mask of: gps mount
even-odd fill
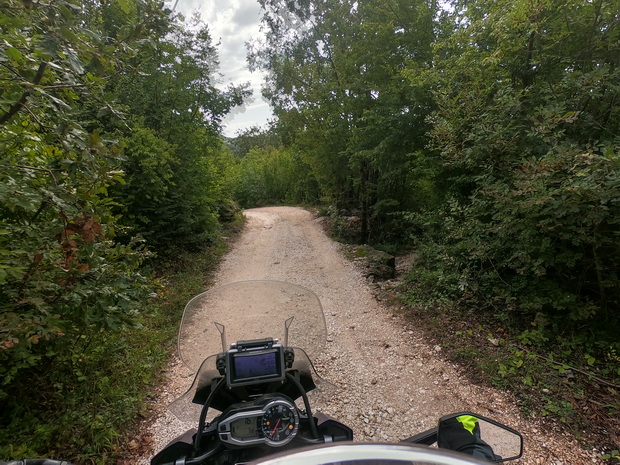
[[[216,362],[216,366],[220,375],[226,377],[226,384],[229,389],[234,387],[276,382],[284,382],[286,375],[286,369],[291,368],[294,361],[294,350],[285,346],[288,342],[288,330],[293,321],[292,317],[285,321],[285,345],[280,344],[277,339],[269,338],[239,341],[233,344],[226,350],[226,342],[225,327],[218,323],[214,323],[220,333],[224,352],[218,355]]]

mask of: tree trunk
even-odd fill
[[[361,221],[360,244],[366,244],[368,240],[369,222],[368,179],[368,161],[362,161],[360,165],[360,179],[361,211]]]

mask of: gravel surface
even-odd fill
[[[266,279],[292,282],[314,291],[322,302],[327,323],[328,337],[325,350],[315,361],[319,373],[338,387],[337,395],[328,399],[315,398],[314,408],[332,416],[349,425],[354,431],[356,441],[398,441],[436,425],[437,419],[444,414],[467,410],[490,417],[522,432],[525,439],[525,453],[519,464],[577,465],[599,463],[597,451],[584,451],[575,439],[534,419],[523,420],[513,399],[504,392],[471,384],[460,372],[459,367],[442,359],[442,346],[430,344],[415,323],[393,315],[391,310],[376,300],[369,284],[355,265],[343,257],[339,246],[325,235],[318,219],[304,209],[288,207],[271,207],[245,211],[248,222],[244,231],[222,263],[216,277],[216,285],[246,280]],[[166,374],[167,381],[152,408],[153,414],[130,443],[130,448],[146,452],[139,459],[124,462],[147,464],[151,457],[175,437],[195,425],[182,423],[166,411],[166,406],[188,389],[192,381],[189,370],[178,360],[174,360]]]

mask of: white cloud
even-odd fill
[[[264,118],[263,115],[271,113],[267,102],[262,97],[258,97],[256,102],[238,111],[234,111],[224,122],[225,128],[224,134],[229,137],[233,137],[237,132],[255,126],[265,127],[268,118]]]
[[[251,2],[246,2],[246,5],[240,5],[233,15],[232,20],[235,25],[239,27],[248,27],[253,29],[257,28],[257,26],[260,20],[260,9],[258,3],[255,1]]]
[[[237,130],[241,130],[253,126],[263,126],[273,115],[267,103],[261,96],[261,86],[264,80],[263,74],[259,72],[251,73],[247,67],[245,42],[260,35],[259,25],[261,13],[257,0],[178,0],[176,10],[188,18],[195,12],[199,12],[203,21],[208,25],[214,44],[220,43],[219,48],[220,73],[224,75],[220,87],[225,88],[229,83],[239,84],[250,82],[254,97],[247,107],[233,112],[225,121],[225,135],[233,136]],[[167,3],[171,8],[176,0],[172,0]]]

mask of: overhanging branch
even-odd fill
[[[10,107],[8,111],[0,116],[0,124],[4,124],[7,122],[23,108],[27,100],[27,98],[30,94],[30,90],[26,90],[22,95],[18,101]],[[40,83],[47,68],[48,64],[47,62],[41,63],[33,80],[32,84],[37,85]]]

